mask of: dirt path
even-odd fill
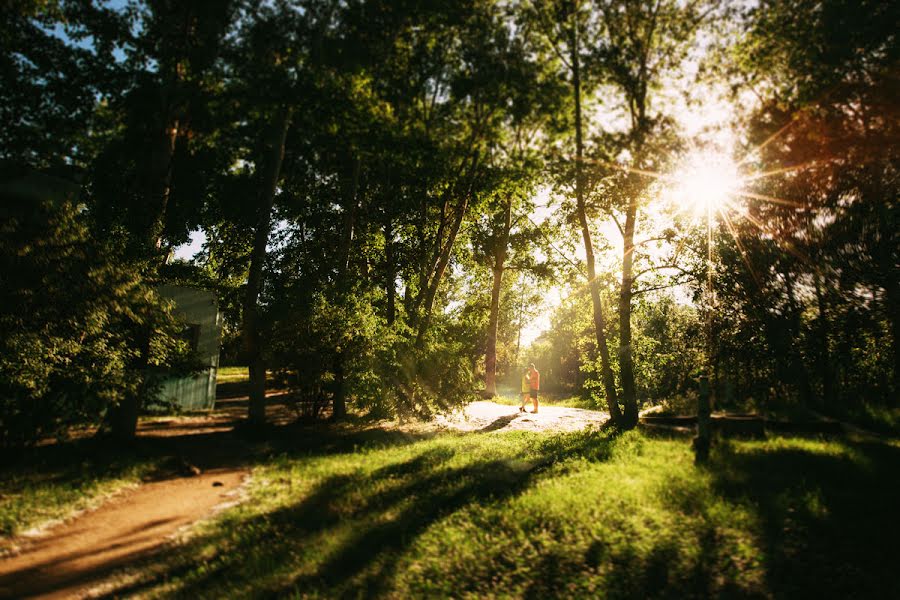
[[[62,598],[77,597],[104,579],[116,569],[162,548],[168,539],[180,529],[210,514],[216,506],[235,499],[235,493],[248,473],[243,469],[215,469],[190,477],[183,477],[148,483],[120,494],[99,508],[51,530],[34,540],[19,554],[0,562],[0,597],[7,598],[39,597],[44,598]]]
[[[544,405],[539,408],[538,415],[527,412],[520,412],[517,406],[505,405],[487,401],[478,401],[470,404],[460,413],[438,419],[436,424],[441,427],[462,431],[507,431],[514,430],[537,431],[571,431],[583,429],[590,425],[600,425],[608,420],[608,414],[600,411]]]
[[[0,598],[79,598],[89,596],[90,590],[104,582],[117,571],[163,550],[178,532],[214,513],[215,509],[236,502],[240,496],[239,489],[251,473],[248,463],[253,454],[252,448],[235,436],[232,429],[245,413],[246,398],[225,399],[215,412],[206,415],[144,420],[140,425],[137,444],[151,454],[162,458],[162,468],[152,480],[118,494],[94,510],[82,513],[32,536],[21,536],[15,540],[18,553],[0,560]],[[283,420],[285,408],[272,402],[267,410],[272,421]]]

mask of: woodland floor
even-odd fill
[[[116,571],[158,554],[183,535],[189,535],[190,526],[241,500],[241,487],[250,477],[252,461],[262,450],[234,435],[233,429],[246,412],[246,397],[219,398],[216,410],[207,414],[145,419],[140,425],[137,444],[147,453],[163,458],[159,467],[138,485],[120,491],[92,510],[81,511],[62,521],[5,540],[6,558],[0,558],[0,598],[40,597],[45,598],[88,597],[104,593],[105,583]],[[517,407],[484,401],[470,404],[463,412],[440,418],[424,430],[445,429],[467,432],[512,431],[572,431],[603,423],[608,416],[603,412],[543,405],[538,414],[519,412]],[[277,426],[291,420],[290,408],[280,403],[277,392],[270,400],[268,419]],[[228,386],[223,386],[225,396],[229,394]]]
[[[267,429],[255,438],[239,427],[247,408],[243,383],[223,383],[215,412],[143,419],[133,448],[99,445],[89,438],[39,447],[25,466],[0,471],[7,483],[0,484],[0,517],[11,496],[29,497],[19,504],[33,508],[49,502],[31,488],[52,489],[64,478],[70,490],[56,504],[73,507],[71,489],[83,480],[101,480],[104,469],[115,471],[108,480],[134,482],[53,524],[28,518],[21,506],[4,517],[42,526],[0,540],[0,598],[45,597],[478,597],[895,597],[900,591],[893,578],[897,523],[894,513],[900,494],[895,475],[900,442],[851,432],[839,435],[773,435],[761,440],[720,440],[712,463],[703,469],[693,465],[689,432],[642,430],[616,435],[599,427],[608,417],[603,412],[543,404],[538,414],[519,412],[517,405],[479,402],[427,424],[358,421],[300,424],[285,395],[270,396]]]

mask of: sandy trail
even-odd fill
[[[240,496],[240,487],[251,472],[246,462],[253,449],[233,435],[232,428],[245,414],[246,397],[223,400],[215,411],[207,415],[145,420],[139,426],[138,441],[160,457],[168,457],[156,479],[117,494],[94,510],[82,513],[32,536],[21,536],[14,541],[18,552],[0,560],[0,598],[78,598],[90,596],[91,590],[109,579],[117,570],[134,564],[164,549],[181,530],[213,514],[216,508],[236,502]],[[283,420],[284,407],[273,403],[266,409],[271,421]],[[196,476],[191,469],[200,469]]]
[[[532,414],[530,405],[525,408],[530,412],[520,412],[518,406],[504,405],[489,401],[478,401],[470,404],[461,412],[445,417],[438,417],[436,424],[440,427],[461,431],[509,431],[513,430],[536,431],[573,431],[583,429],[590,425],[599,426],[608,420],[608,414],[600,411],[544,405],[540,406],[538,414]]]
[[[0,562],[0,598],[38,597],[43,598],[65,598],[82,596],[92,586],[102,581],[116,569],[162,548],[167,540],[180,529],[210,514],[216,506],[234,499],[235,492],[248,472],[242,469],[214,469],[193,477],[183,477],[148,483],[120,494],[97,509],[49,531],[34,540],[19,554]]]

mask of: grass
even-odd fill
[[[847,412],[845,418],[861,427],[866,428],[879,433],[896,436],[900,436],[900,407],[888,407],[882,406],[872,403],[863,402],[858,406]]]
[[[17,464],[0,466],[0,552],[4,545],[4,538],[70,515],[77,511],[93,507],[115,492],[140,482],[141,478],[155,470],[158,460],[133,452],[119,449],[94,440],[88,439],[31,449]]]
[[[122,593],[191,597],[525,597],[898,597],[893,545],[899,534],[895,511],[900,499],[900,484],[895,475],[900,448],[888,444],[791,437],[723,444],[708,468],[695,468],[687,439],[633,432],[614,438],[605,433],[538,434],[527,432],[439,435],[425,438],[378,430],[333,432],[311,428],[302,430],[255,471],[249,500],[213,521],[163,563],[151,564]]]
[[[217,371],[217,383],[232,383],[249,381],[249,374],[248,367],[243,366],[231,366],[229,367],[220,367]]]

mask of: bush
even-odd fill
[[[62,435],[73,424],[98,424],[108,409],[134,396],[152,397],[157,378],[151,374],[178,362],[184,367],[187,360],[187,344],[178,339],[179,326],[166,305],[140,277],[136,268],[107,256],[102,246],[91,238],[82,214],[72,201],[49,194],[12,194],[5,188],[0,209],[0,446],[29,445],[44,436]]]
[[[310,296],[305,302],[293,304],[269,315],[272,325],[269,336],[272,366],[299,401],[302,416],[318,416],[326,406],[342,395],[348,405],[376,417],[427,417],[434,413],[461,405],[474,397],[475,384],[471,362],[458,345],[442,333],[438,324],[419,349],[415,347],[415,332],[398,320],[391,326],[376,314],[377,292],[355,291],[338,292],[332,288],[324,287]]]

